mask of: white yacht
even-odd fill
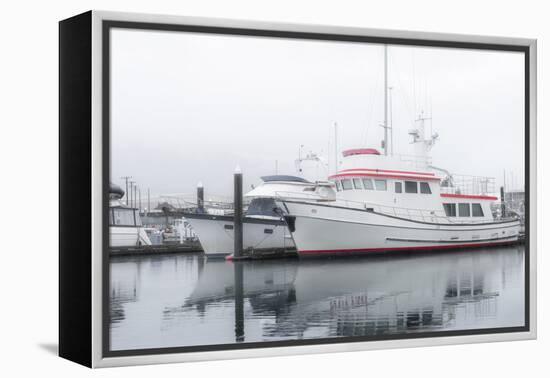
[[[280,198],[276,201],[286,213],[285,218],[300,256],[396,251],[403,250],[425,250],[484,246],[517,242],[520,229],[519,218],[494,218],[490,206],[497,198],[494,178],[453,175],[448,171],[434,167],[431,162],[430,151],[438,137],[437,133],[433,135],[425,135],[425,118],[422,113],[418,120],[418,127],[410,131],[412,155],[393,155],[393,144],[388,148],[393,137],[393,126],[389,122],[392,118],[388,111],[388,47],[384,46],[384,127],[383,154],[372,148],[357,148],[344,151],[342,163],[336,162],[336,172],[329,178],[336,186],[336,200],[329,203],[313,200],[300,200]],[[388,132],[392,132],[392,137],[388,139]]]
[[[424,121],[421,117],[419,128],[410,131],[414,155],[408,157],[383,154],[373,148],[359,148],[343,151],[343,160],[337,172],[328,178],[336,187],[336,201],[301,200],[278,197],[277,202],[285,211],[285,217],[300,256],[396,251],[403,250],[426,250],[485,246],[517,242],[520,228],[518,217],[504,218],[494,218],[490,206],[496,200],[494,178],[453,175],[446,171],[432,166],[429,152],[437,136],[425,137]]]
[[[109,195],[110,200],[109,209],[109,220],[110,242],[110,247],[120,247],[150,245],[152,244],[144,229],[138,209],[129,207],[121,200],[125,193],[118,185],[111,184]]]
[[[262,177],[263,183],[244,195],[246,201],[250,201],[243,218],[243,249],[248,250],[260,250],[287,249],[294,248],[294,244],[285,222],[282,211],[275,203],[274,198],[305,199],[315,198],[320,201],[335,200],[335,192],[332,188],[334,184],[329,182],[310,182],[303,178],[295,176],[279,175]],[[206,212],[196,212],[194,213],[186,213],[185,217],[198,237],[205,254],[210,257],[230,255],[234,252],[233,214],[214,214]]]

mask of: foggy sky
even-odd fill
[[[208,193],[224,195],[232,193],[232,174],[237,164],[242,168],[247,189],[262,176],[275,173],[276,160],[279,174],[295,174],[294,164],[300,145],[304,145],[303,152],[311,151],[323,155],[334,170],[334,121],[339,125],[339,150],[355,147],[379,147],[384,131],[379,125],[383,122],[383,45],[359,43],[316,41],[114,29],[112,33],[111,66],[111,180],[122,185],[121,176],[131,175],[142,188],[151,188],[151,194],[192,193],[200,180]],[[407,154],[410,138],[407,133],[422,110],[431,117],[433,129],[440,137],[432,151],[433,164],[456,173],[495,177],[501,186],[505,169],[509,186],[523,188],[524,160],[524,59],[521,53],[440,48],[408,47],[389,45],[389,84],[392,88],[394,139],[394,153]]]

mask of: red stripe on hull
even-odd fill
[[[497,200],[498,198],[493,196],[477,195],[467,195],[459,194],[445,193],[441,193],[440,195],[441,197],[450,198],[457,198],[472,199],[493,200]]]
[[[451,245],[424,246],[404,247],[382,248],[371,248],[349,249],[318,250],[310,250],[298,251],[298,254],[332,253],[334,254],[339,253],[357,253],[380,252],[385,252],[413,250],[435,250],[450,249],[471,248],[488,246],[507,245],[512,244],[517,242],[517,240],[511,240],[509,241],[492,242],[482,243],[474,243]]]

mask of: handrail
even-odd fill
[[[310,195],[305,193],[301,193],[305,197],[310,196],[309,201],[314,202],[329,202],[342,207],[366,210],[371,208],[377,213],[414,220],[420,220],[424,222],[430,221],[434,223],[449,224],[455,224],[474,223],[476,224],[491,223],[495,220],[488,220],[484,219],[480,220],[474,220],[470,218],[466,221],[447,216],[443,210],[431,210],[391,206],[376,204],[377,203],[354,201],[352,200],[338,199],[331,201],[327,201],[319,198],[318,196],[314,198]],[[275,197],[280,200],[304,199],[305,198],[292,197],[285,195],[286,196]]]

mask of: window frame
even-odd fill
[[[138,209],[134,209],[134,226],[138,227],[142,227],[143,226],[142,221],[140,214],[140,210]]]
[[[349,179],[343,179],[341,180],[342,188],[343,191],[352,190],[353,190],[353,185],[352,180],[348,178]],[[344,183],[345,182],[349,182],[350,187],[349,188],[345,188]]]
[[[403,183],[400,181],[395,181],[394,184],[394,189],[395,193],[402,194],[403,192]],[[398,189],[399,186],[399,191]]]
[[[447,217],[457,217],[457,208],[456,203],[443,203],[444,211]],[[447,206],[450,206],[451,209],[453,209],[453,211],[449,212],[447,210]],[[454,216],[453,214],[454,212]]]
[[[483,208],[481,204],[482,203],[473,203],[472,202],[471,207],[472,212],[471,210],[472,217],[484,217],[484,213]],[[480,215],[478,215],[474,214],[474,208],[478,208],[480,212]]]
[[[422,194],[426,194],[431,195],[432,193],[431,188],[428,182],[420,182],[419,185],[419,193]],[[424,189],[422,188],[427,188],[427,192],[422,190]]]
[[[387,180],[383,179],[374,179],[374,187],[376,191],[387,191]],[[384,189],[379,189],[377,183],[378,182],[383,182],[384,184]]]
[[[419,190],[418,186],[419,186],[417,181],[404,181],[405,185],[405,193],[410,194],[417,194],[419,193],[418,189]],[[408,188],[408,184],[414,184],[415,190],[416,191],[409,191]]]
[[[375,188],[374,183],[372,179],[367,177],[363,177],[365,178],[362,178],[364,191],[365,190],[375,190]],[[369,186],[371,187],[367,187],[367,185],[365,185],[365,182],[369,182]]]
[[[458,216],[461,217],[471,217],[471,210],[470,203],[458,203]],[[461,208],[464,209],[464,208],[467,209],[467,215],[462,215]]]
[[[118,227],[136,227],[136,211],[140,211],[138,209],[119,207],[114,207],[112,212],[113,216],[113,226]],[[117,219],[116,215],[118,211],[121,215],[118,217],[121,223],[116,223]],[[126,223],[123,221],[131,221],[131,223]]]

